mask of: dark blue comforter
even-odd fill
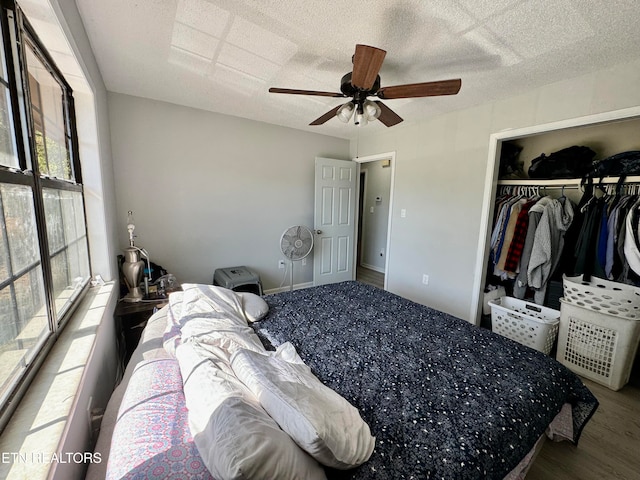
[[[376,437],[376,447],[370,461],[350,472],[328,472],[329,478],[370,479],[501,479],[514,468],[533,446],[566,401],[573,405],[574,443],[578,440],[582,429],[597,407],[597,401],[576,375],[548,356],[464,321],[368,285],[356,282],[346,282],[264,296],[270,308],[269,314],[254,327],[269,349],[290,340],[317,377],[356,406]]]

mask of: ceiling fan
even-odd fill
[[[275,93],[352,98],[348,103],[338,106],[313,121],[309,125],[321,125],[336,115],[344,123],[348,123],[353,115],[355,125],[366,125],[368,121],[377,119],[389,128],[403,121],[401,117],[379,100],[372,101],[367,98],[373,96],[383,99],[415,98],[420,97],[448,95],[454,95],[459,92],[461,85],[461,79],[455,79],[381,87],[379,72],[386,54],[384,50],[369,46],[358,44],[352,57],[353,65],[353,71],[344,75],[341,80],[340,93],[279,88],[270,88],[268,92]]]

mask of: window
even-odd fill
[[[77,139],[75,131],[72,90],[15,4],[5,0],[1,9],[0,82],[0,427],[5,425],[16,398],[35,374],[50,345],[86,289],[90,278],[89,255],[81,178],[77,154]]]
[[[11,97],[6,58],[4,52],[4,40],[0,39],[2,43],[0,50],[0,59],[1,63],[0,68],[0,164],[8,167],[19,168],[16,143],[16,139],[14,134],[13,119],[11,104]]]

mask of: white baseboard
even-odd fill
[[[263,294],[268,294],[285,292],[290,290],[290,286],[283,286],[285,287],[280,287],[272,289],[264,290]],[[304,283],[294,284],[293,287],[294,290],[308,288],[313,286],[313,282],[306,282]]]
[[[361,261],[360,266],[377,272],[383,274],[385,274],[385,272],[384,268],[379,267],[367,264]]]

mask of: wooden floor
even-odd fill
[[[356,280],[373,285],[382,289],[384,288],[384,274],[375,271],[361,266],[358,266],[356,272]]]
[[[547,480],[551,479],[574,480],[640,480],[640,385],[636,383],[627,385],[617,392],[585,379],[583,381],[600,402],[598,409],[583,431],[577,447],[569,442],[554,443],[548,439],[526,477],[527,480]]]

